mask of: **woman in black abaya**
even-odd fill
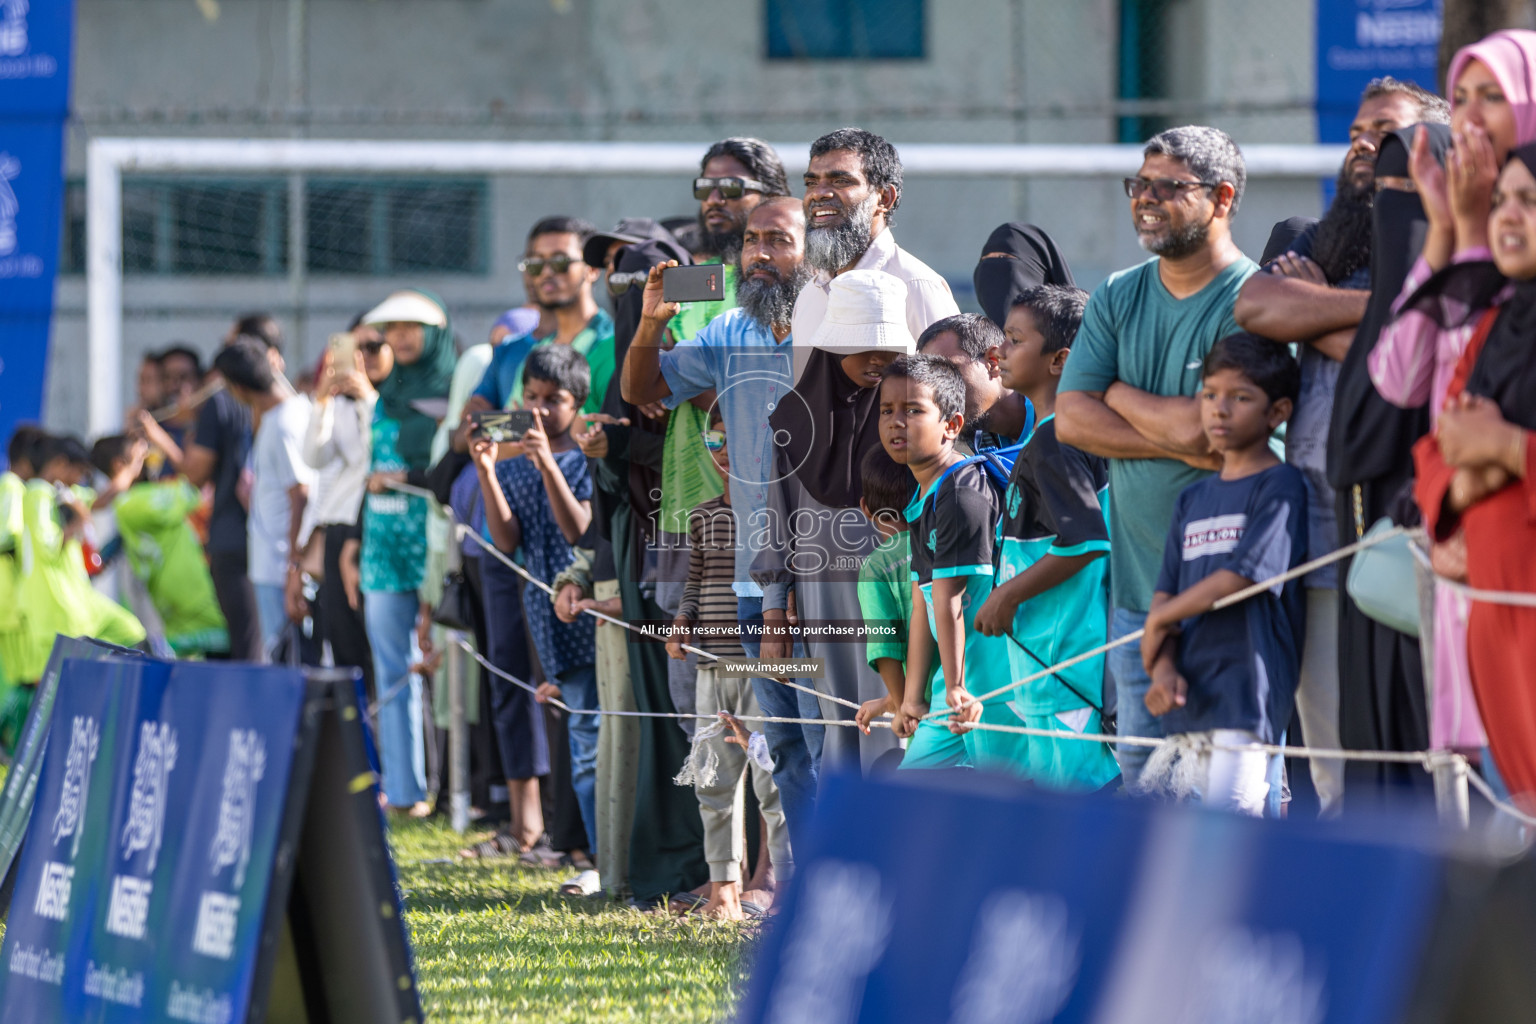
[[[1370,301],[1339,375],[1328,446],[1328,477],[1338,495],[1340,545],[1355,543],[1376,520],[1388,515],[1400,522],[1414,517],[1410,490],[1413,478],[1412,445],[1429,430],[1428,408],[1402,409],[1388,403],[1374,390],[1367,361],[1422,243],[1428,226],[1420,199],[1409,183],[1408,161],[1415,127],[1388,134],[1380,145],[1376,169],[1377,192],[1374,203]],[[1429,738],[1423,664],[1418,640],[1364,616],[1344,589],[1349,560],[1340,564],[1340,738],[1346,749],[1410,751],[1427,749]],[[1351,806],[1377,801],[1399,788],[1427,789],[1431,778],[1418,766],[1351,761],[1346,764],[1346,791]],[[1451,136],[1447,125],[1425,125],[1435,154],[1443,161]]]

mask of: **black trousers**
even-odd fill
[[[368,698],[371,702],[376,699],[371,649],[366,632],[361,607],[354,610],[348,602],[340,571],[341,550],[353,531],[351,524],[326,524],[325,530],[323,578],[318,591],[319,618],[324,639],[330,643],[334,664],[338,667],[355,667],[361,669]]]
[[[259,662],[262,655],[262,641],[255,594],[247,573],[247,553],[244,548],[237,551],[208,551],[208,556],[211,576],[217,600],[226,621],[230,644],[228,658],[234,661]]]

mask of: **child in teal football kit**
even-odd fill
[[[864,702],[854,719],[867,735],[874,719],[899,713],[904,693],[907,650],[912,607],[910,528],[903,515],[915,488],[914,478],[905,466],[894,461],[882,446],[869,449],[861,463],[861,509],[883,538],[859,569],[858,594],[865,633],[864,641],[868,664],[881,676],[889,695]]]
[[[1008,314],[998,364],[1002,385],[1031,399],[1040,420],[1016,457],[997,529],[999,556],[996,587],[975,616],[975,628],[987,635],[1005,638],[1011,681],[1016,682],[1106,643],[1108,619],[1107,558],[1110,542],[1104,510],[1107,494],[1107,465],[1103,460],[1057,441],[1054,416],[1056,391],[1088,294],[1073,287],[1041,286],[1022,292]],[[1104,660],[1102,654],[1012,690],[1008,701],[1026,727],[1096,736],[1102,729]],[[1119,772],[1109,745],[1098,741],[1026,736],[1019,772],[1039,785],[1064,789],[1098,789],[1112,782]]]
[[[879,427],[882,444],[891,457],[911,470],[919,490],[903,514],[912,527],[913,608],[924,607],[929,629],[915,623],[910,632],[903,703],[895,723],[898,733],[912,732],[903,768],[942,767],[967,764],[980,769],[1017,771],[1022,737],[1010,733],[969,728],[971,722],[1019,724],[1004,695],[982,704],[972,699],[1008,675],[1006,641],[975,631],[972,618],[992,589],[994,533],[1001,503],[983,468],[955,451],[955,441],[964,422],[965,384],[959,370],[943,358],[920,355],[900,358],[886,370],[880,393]],[[936,660],[942,671],[943,686],[935,678],[930,701],[923,700],[930,667]],[[924,720],[913,729],[913,722],[929,712],[947,712],[947,717]]]

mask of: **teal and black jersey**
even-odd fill
[[[977,695],[1002,685],[1007,671],[1006,639],[984,636],[973,627],[975,614],[992,591],[995,571],[994,536],[1001,503],[997,493],[978,464],[966,464],[954,469],[915,497],[904,514],[912,526],[912,579],[920,584],[931,634],[937,638],[931,585],[935,579],[956,578],[963,580],[964,684],[970,692]],[[990,703],[1005,704],[1009,695],[1003,694]]]
[[[1003,584],[1048,555],[1068,557],[1110,551],[1107,517],[1107,461],[1057,441],[1053,416],[1041,421],[1016,460],[997,526],[997,586]],[[1106,642],[1108,617],[1107,558],[1100,557],[1061,584],[1022,603],[1017,610],[1012,634],[1016,642],[1007,642],[1012,679],[1019,680]],[[1103,656],[1099,656],[1018,689],[1013,706],[1022,714],[1045,715],[1090,706],[1102,707]]]

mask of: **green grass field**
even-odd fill
[[[520,869],[506,861],[487,863],[427,863],[454,855],[462,840],[444,824],[396,820],[391,837],[400,876],[427,1021],[438,1022],[624,1022],[635,1021],[706,1022],[725,1018],[745,981],[748,935],[742,926],[646,914],[605,902],[569,901],[555,892],[567,872]]]

